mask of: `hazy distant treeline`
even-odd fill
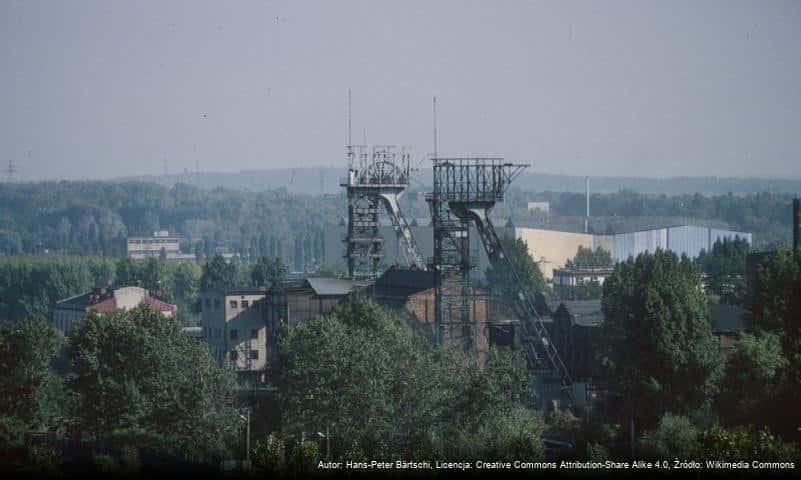
[[[125,238],[130,235],[150,235],[154,230],[167,229],[183,238],[182,250],[203,261],[219,251],[237,253],[246,260],[264,256],[281,258],[293,271],[314,268],[324,258],[341,257],[342,252],[324,252],[326,227],[339,224],[348,212],[344,193],[320,195],[290,194],[285,188],[258,192],[219,188],[207,189],[185,184],[169,187],[143,182],[63,182],[0,184],[0,254],[41,253],[50,252],[120,256],[125,254]],[[791,241],[791,195],[772,193],[706,196],[701,194],[651,195],[627,191],[592,194],[590,229],[596,233],[612,233],[691,222],[754,233],[755,247],[762,248]],[[533,192],[514,187],[493,212],[496,217],[513,219],[514,225],[572,230],[582,229],[586,205],[584,196],[579,193]],[[428,207],[420,193],[412,191],[402,200],[402,208],[408,218],[430,218]],[[537,200],[550,202],[550,214],[527,210],[527,202]]]

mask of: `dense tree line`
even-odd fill
[[[763,192],[744,195],[716,195],[686,194],[670,196],[645,194],[624,190],[614,193],[592,194],[590,228],[593,233],[605,234],[668,226],[676,222],[694,222],[753,233],[755,246],[759,249],[765,249],[781,244],[790,245],[792,240],[791,225],[791,207],[793,195],[789,194]],[[499,203],[495,210],[498,216],[511,217],[518,226],[526,225],[581,228],[586,211],[586,196],[580,193],[545,192],[533,193],[512,189],[503,203]],[[549,201],[551,214],[547,215],[539,211],[528,211],[526,207],[528,201]],[[558,217],[569,217],[576,220],[570,225],[561,225]],[[649,217],[660,221],[648,221]]]
[[[313,267],[322,259],[324,246],[323,229],[325,224],[338,222],[345,209],[344,197],[324,196],[289,195],[284,189],[256,193],[222,189],[206,190],[180,183],[170,188],[151,183],[133,182],[50,182],[0,185],[0,253],[8,254],[53,252],[118,256],[125,254],[125,240],[126,236],[151,235],[154,230],[166,229],[183,237],[185,243],[181,247],[185,253],[194,253],[198,260],[207,260],[220,250],[236,253],[245,260],[261,256],[278,257],[299,270]]]
[[[744,300],[750,314],[749,330],[741,335],[732,353],[723,358],[713,337],[708,317],[708,297],[700,286],[700,271],[696,263],[668,252],[645,254],[616,265],[613,275],[603,285],[603,306],[605,321],[596,345],[596,352],[601,365],[599,373],[608,379],[613,407],[599,420],[616,433],[617,441],[606,444],[620,453],[635,449],[645,458],[678,458],[778,461],[799,461],[796,405],[801,384],[797,360],[801,354],[801,342],[797,341],[801,319],[801,257],[779,250],[770,254],[760,268],[754,294]],[[625,433],[630,425],[638,431],[636,444],[627,445]],[[728,249],[718,248],[718,254]]]
[[[56,302],[88,291],[96,287],[116,285],[139,285],[179,306],[179,320],[185,324],[193,324],[197,322],[193,312],[200,293],[201,266],[191,261],[165,261],[155,257],[144,260],[135,260],[125,257],[116,259],[88,256],[60,256],[56,255],[40,256],[27,256],[0,257],[0,320],[18,320],[32,314],[50,318],[52,309]]]
[[[259,192],[247,192],[221,188],[205,189],[185,184],[168,187],[142,182],[61,182],[0,184],[0,253],[7,254],[53,252],[118,256],[124,254],[126,236],[149,235],[157,229],[166,229],[183,236],[182,250],[201,260],[211,259],[215,253],[222,250],[238,254],[241,258],[279,257],[295,271],[313,269],[326,254],[324,238],[326,226],[337,225],[346,214],[345,194],[310,195],[290,194],[284,189]],[[754,233],[756,246],[761,248],[789,241],[790,195],[763,193],[735,196],[678,195],[674,196],[639,194],[631,190],[593,195],[591,229],[597,233],[611,233],[642,228],[642,218],[694,220]],[[516,225],[546,226],[559,218],[579,218],[585,215],[585,200],[582,194],[553,192],[532,193],[513,188],[495,210],[495,216],[510,217]],[[411,218],[430,216],[426,203],[413,200],[420,196],[412,192],[403,201],[404,212]],[[525,205],[532,200],[550,201],[550,217],[538,211],[529,212]]]

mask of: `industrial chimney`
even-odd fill
[[[586,183],[586,215],[584,225],[584,233],[588,233],[588,224],[590,217],[590,176],[585,177]]]
[[[793,247],[795,251],[801,253],[801,199],[797,198],[793,200]]]

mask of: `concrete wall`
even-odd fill
[[[553,278],[553,268],[563,268],[567,260],[574,257],[579,247],[594,248],[593,235],[586,234],[527,228],[515,228],[516,237],[523,240],[528,244],[529,253],[540,268],[546,279]]]
[[[224,295],[220,292],[211,291],[203,293],[201,321],[204,329],[203,336],[218,363],[232,366],[237,372],[251,372],[265,370],[267,363],[267,347],[268,341],[264,311],[264,294],[232,294]],[[251,351],[257,351],[257,358],[252,358]],[[247,301],[248,306],[243,308],[243,301]],[[251,336],[255,332],[255,339]],[[234,359],[231,352],[235,352]]]

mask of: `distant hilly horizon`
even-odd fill
[[[242,170],[238,172],[186,172],[182,174],[129,176],[112,178],[106,181],[144,181],[169,186],[179,183],[194,185],[203,188],[215,188],[219,187],[250,191],[274,190],[283,187],[290,193],[314,195],[336,193],[342,191],[340,184],[345,178],[344,167],[324,166],[320,167],[308,167]],[[801,194],[801,179],[730,177],[708,177],[678,176],[669,178],[604,176],[590,178],[592,193],[611,193],[623,190],[629,190],[647,194],[679,195],[683,194],[724,195],[729,193],[736,195],[765,192],[776,193]],[[585,191],[585,177],[581,176],[529,171],[525,171],[513,182],[513,188],[531,192],[572,192],[577,193]],[[427,169],[419,169],[412,174],[411,191],[426,191],[431,189],[431,172]]]

